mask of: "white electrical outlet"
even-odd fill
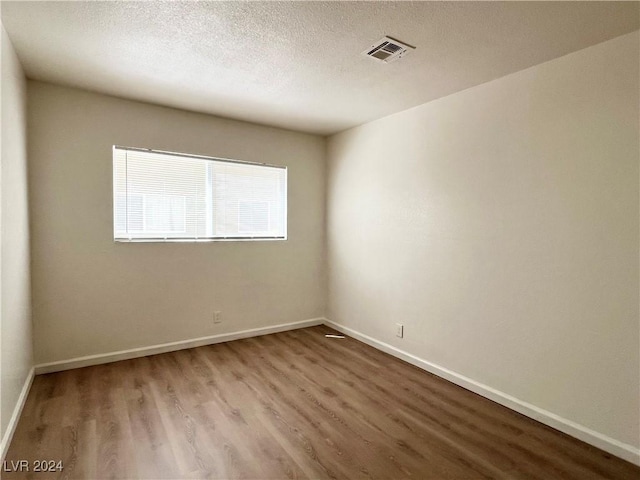
[[[403,338],[403,325],[401,324],[396,324],[396,336],[400,338]]]
[[[216,325],[217,324],[222,322],[221,315],[221,311],[216,311],[214,312],[213,321]]]

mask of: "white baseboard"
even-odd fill
[[[307,320],[252,329],[197,338],[125,350],[81,357],[48,363],[39,364],[35,366],[35,374],[37,375],[102,364],[163,353],[246,338],[320,325],[325,319],[317,318]]]
[[[32,366],[26,378],[10,419],[0,445],[0,464],[4,461],[24,406],[35,375],[34,369]]]
[[[626,444],[567,419],[476,381],[470,378],[401,350],[395,347],[352,329],[326,319],[323,323],[362,342],[405,361],[502,405],[560,431],[632,463],[640,466],[640,450],[631,445]]]
[[[246,338],[319,325],[323,323],[371,346],[403,360],[504,406],[630,462],[640,466],[640,450],[632,446],[619,441],[531,404],[521,400],[455,372],[423,359],[352,329],[323,318],[307,320],[192,339],[95,355],[74,358],[66,360],[36,365],[31,371],[26,381],[1,444],[2,461],[12,437],[34,376],[34,370],[36,375],[113,362]]]

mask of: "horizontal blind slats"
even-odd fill
[[[287,168],[213,160],[170,153],[136,150],[114,147],[113,155],[114,175],[114,236],[115,240],[152,239],[227,239],[286,238]]]

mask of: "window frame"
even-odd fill
[[[256,162],[195,154],[192,154],[147,148],[119,146],[113,144],[112,149],[112,222],[113,242],[118,243],[198,243],[238,241],[288,241],[288,167],[284,165],[277,165],[260,162]],[[169,237],[164,236],[152,237],[118,237],[116,228],[117,222],[116,197],[118,193],[116,183],[116,150],[149,153],[216,162],[280,169],[284,171],[283,216],[283,236],[233,236],[235,235]],[[206,194],[208,203],[214,195],[213,187]],[[138,194],[145,198],[146,194]],[[206,181],[209,185],[209,177]]]

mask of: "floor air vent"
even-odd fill
[[[389,63],[405,55],[415,48],[389,37],[385,37],[371,46],[362,53],[377,60]]]

